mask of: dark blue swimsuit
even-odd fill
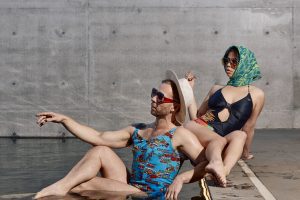
[[[213,127],[214,131],[219,134],[219,135],[224,136],[236,130],[240,130],[245,124],[250,117],[251,116],[253,104],[251,96],[249,90],[249,85],[248,87],[248,95],[243,98],[231,104],[228,103],[224,97],[222,93],[222,88],[218,90],[209,98],[208,105],[209,109],[213,112],[210,113],[213,115],[213,120],[206,120],[207,124]],[[218,114],[220,112],[224,109],[225,109],[227,108],[229,112],[229,116],[227,120],[223,122],[219,119]]]

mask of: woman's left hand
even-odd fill
[[[167,200],[176,200],[178,199],[178,195],[181,190],[183,185],[183,181],[179,180],[181,179],[175,178],[173,182],[168,188],[165,196]]]
[[[190,71],[188,71],[185,75],[185,77],[188,81],[191,87],[194,88],[196,76]]]

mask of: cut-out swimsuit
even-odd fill
[[[248,87],[248,94],[243,98],[231,104],[227,102],[223,95],[222,90],[224,88],[221,88],[214,93],[208,100],[208,105],[210,112],[209,112],[195,120],[198,124],[205,123],[209,126],[218,134],[222,136],[225,136],[233,131],[241,129],[247,121],[251,115],[252,111],[253,104],[251,96],[249,90],[249,85]],[[224,121],[220,121],[218,114],[225,109],[227,109],[229,113],[228,119]]]

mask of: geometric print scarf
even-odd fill
[[[227,85],[236,86],[234,87],[248,85],[257,80],[261,78],[261,73],[255,57],[253,52],[246,48],[242,46],[239,46],[238,49],[240,56],[239,64],[235,70],[233,75],[228,82]]]

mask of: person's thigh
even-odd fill
[[[81,193],[87,191],[96,191],[94,190],[101,191],[106,191],[123,192],[123,194],[131,194],[135,193],[142,192],[142,191],[135,187],[123,182],[111,179],[100,177],[96,177],[92,179],[77,186],[70,191],[76,193]]]
[[[127,184],[127,179],[128,181],[129,174],[124,163],[120,158],[111,148],[104,146],[97,146],[90,150],[91,151],[93,152],[90,152],[96,156],[98,156],[101,163],[100,172],[102,177],[122,182]]]
[[[233,141],[238,141],[245,142],[247,136],[245,132],[241,130],[238,130],[234,131],[226,135],[225,138],[227,141],[229,143]]]
[[[128,184],[128,178],[130,175],[125,165],[118,155],[110,148],[105,146],[95,146],[86,154],[93,157],[91,158],[97,159],[94,157],[99,157],[100,167],[100,172],[102,177],[95,177],[88,181],[82,183],[72,189],[71,192],[76,193],[80,193],[84,191],[94,190],[113,191],[117,191],[124,192],[130,194],[138,192],[142,192],[138,189]]]
[[[212,141],[213,140],[221,140],[224,138],[208,128],[203,126],[199,124],[194,121],[190,121],[185,124],[184,123],[184,127],[188,129],[190,131],[196,135],[202,146],[207,147],[208,143]]]

